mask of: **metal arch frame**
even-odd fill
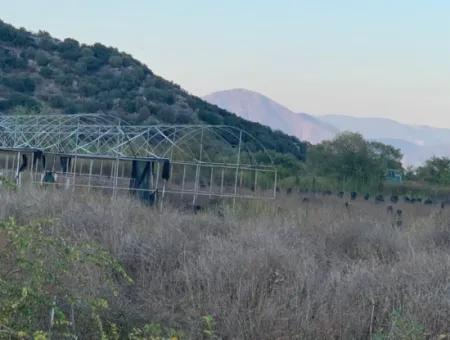
[[[34,115],[8,115],[0,114],[0,126],[20,125],[25,124],[30,126],[43,125],[85,125],[128,125],[128,123],[118,117],[113,115],[109,116],[102,114],[56,114]]]
[[[258,164],[260,166],[273,166],[273,162],[267,151],[258,140],[246,131],[232,126],[222,125],[160,125],[138,126],[128,125],[122,121],[118,120],[118,124],[108,124],[105,115],[78,114],[80,115],[54,115],[14,116],[0,115],[0,148],[14,150],[24,148],[59,153],[99,156],[115,158],[167,158],[174,148],[184,154],[184,158],[179,161],[216,161],[204,153],[201,157],[192,150],[191,146],[197,142],[201,142],[199,134],[209,134],[216,137],[229,147],[228,151],[239,145],[239,140],[244,136],[253,141],[267,157],[265,164]],[[241,154],[245,151],[252,157],[252,153],[245,144],[241,143]],[[250,163],[244,165],[257,165],[253,157]],[[234,143],[230,142],[225,136],[231,137]]]
[[[118,165],[120,160],[148,160],[155,161],[170,160],[175,164],[197,167],[194,189],[194,200],[199,191],[198,174],[202,167],[232,167],[235,171],[235,178],[233,198],[242,197],[237,190],[238,174],[245,169],[251,169],[255,171],[255,187],[256,183],[256,171],[268,171],[274,173],[273,199],[276,195],[276,183],[277,171],[269,154],[262,144],[251,134],[239,128],[225,125],[160,125],[138,126],[130,125],[116,117],[92,114],[63,115],[57,114],[14,116],[0,115],[0,150],[17,152],[24,151],[41,151],[48,154],[72,156],[78,158],[105,159],[116,160]],[[267,163],[257,163],[247,143],[243,143],[244,137],[252,142],[267,157]],[[214,141],[222,145],[220,156],[209,155],[208,147],[213,149],[213,145],[208,144]],[[213,170],[211,170],[211,180],[213,175]]]

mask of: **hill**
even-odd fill
[[[247,121],[233,114],[208,103],[188,93],[179,86],[156,75],[145,65],[127,54],[101,44],[87,45],[70,38],[61,41],[50,36],[47,32],[31,33],[22,28],[18,29],[0,20],[0,112],[29,114],[64,113],[68,114],[83,113],[103,113],[109,115],[116,115],[133,124],[153,124],[157,123],[180,124],[194,124],[203,123],[216,125],[223,124],[239,127],[252,134],[268,149],[280,153],[292,154],[298,159],[305,159],[306,145],[295,138],[256,123]]]
[[[306,140],[312,143],[318,143],[324,140],[332,138],[336,133],[337,130],[332,126],[319,120],[311,115],[300,113],[296,113],[262,94],[244,89],[234,89],[223,91],[215,92],[203,97],[207,101],[236,114],[243,118],[269,126],[274,129],[282,131],[290,135],[295,136],[302,140]]]

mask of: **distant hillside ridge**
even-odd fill
[[[318,116],[318,118],[324,122],[335,126],[338,130],[342,131],[346,130],[361,133],[366,139],[377,140],[401,149],[404,156],[404,165],[421,165],[428,159],[434,156],[441,157],[450,157],[450,129],[418,125],[412,125],[398,122],[391,119],[375,117],[354,117],[346,115],[335,115]]]
[[[270,127],[314,144],[334,137],[337,131],[332,125],[325,123],[310,115],[303,113],[296,113],[266,96],[256,92],[244,89],[232,89],[212,93],[203,97],[207,101],[251,121],[260,123]]]
[[[9,114],[60,113],[68,114],[85,113],[102,113],[108,115],[116,115],[133,124],[153,124],[157,123],[176,124],[196,124],[229,125],[241,128],[258,139],[264,147],[277,153],[290,154],[301,160],[305,159],[307,144],[294,137],[254,122],[246,120],[188,93],[179,86],[156,75],[145,65],[127,54],[98,43],[91,45],[81,44],[76,40],[69,38],[59,41],[46,32],[31,33],[22,28],[18,29],[0,20],[0,112]]]
[[[212,93],[203,97],[206,100],[238,115],[243,118],[266,125],[314,144],[331,139],[340,133],[347,131],[360,133],[364,138],[382,142],[400,149],[404,155],[403,162],[406,166],[417,166],[422,164],[428,159],[434,156],[441,157],[450,157],[450,129],[425,126],[420,126],[401,123],[391,119],[376,117],[355,117],[347,115],[325,115],[319,116],[301,113],[295,113],[281,104],[259,93],[244,89],[232,89]]]

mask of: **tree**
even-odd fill
[[[51,78],[52,74],[53,76],[53,71],[50,67],[46,66],[42,67],[41,66],[41,70],[40,68],[39,74],[45,78]]]
[[[92,49],[96,58],[100,61],[101,64],[106,64],[108,61],[113,51],[113,49],[111,48],[109,48],[99,43],[95,43],[92,47]]]
[[[431,159],[427,160],[425,164],[417,169],[416,176],[417,178],[430,183],[444,185],[450,185],[450,158],[444,157],[432,157]]]
[[[390,146],[375,142],[367,142],[360,134],[347,132],[339,135],[333,140],[324,142],[311,148],[308,159],[309,164],[318,174],[332,177],[342,183],[350,183],[356,189],[360,189],[369,186],[373,186],[381,184],[388,169],[392,168],[397,169],[401,169],[401,155],[400,151]]]
[[[40,66],[47,66],[49,62],[49,59],[46,53],[40,50],[38,50],[35,55],[35,59],[37,64]]]
[[[59,44],[58,49],[61,55],[64,59],[73,60],[77,60],[81,55],[81,51],[80,46],[77,40],[69,38],[66,38],[63,42]]]
[[[208,124],[213,125],[218,125],[222,123],[223,121],[222,117],[215,113],[210,111],[201,110],[198,114],[198,117],[203,121]]]
[[[122,58],[118,55],[114,55],[110,57],[108,63],[109,61],[109,65],[113,67],[118,68],[122,66],[123,62]]]
[[[34,91],[36,86],[35,80],[32,78],[25,76],[12,76],[5,78],[1,79],[3,84],[18,92],[29,93],[35,92]]]
[[[377,159],[379,164],[385,169],[403,170],[402,164],[401,162],[403,155],[400,150],[390,145],[385,144],[380,142],[370,142],[369,145],[374,154],[375,159]]]

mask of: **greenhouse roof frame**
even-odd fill
[[[0,115],[0,149],[13,151],[22,150],[37,150],[49,153],[85,157],[120,159],[168,159],[187,162],[229,163],[249,166],[272,167],[274,163],[264,147],[257,139],[247,132],[237,127],[221,125],[129,125],[118,118],[101,115],[89,114],[65,115],[48,114],[50,115]],[[223,143],[222,150],[212,150],[206,146],[212,141]],[[228,155],[210,155],[210,151],[227,151]],[[257,146],[258,150],[251,150],[243,140],[252,141],[252,146]],[[262,157],[264,162],[257,162],[253,155],[258,152]],[[245,153],[246,159],[242,158]]]

